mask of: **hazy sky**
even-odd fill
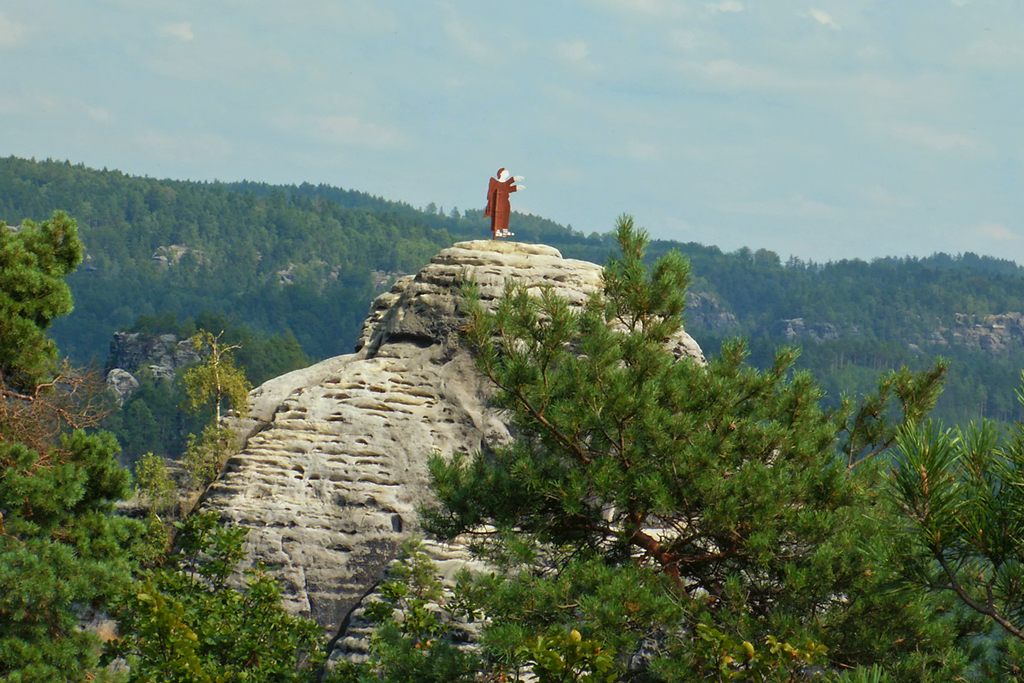
[[[424,206],[483,208],[488,178],[502,165],[525,178],[526,190],[513,196],[513,206],[589,232],[610,230],[618,213],[631,213],[655,236],[717,245],[729,251],[745,245],[816,260],[965,251],[1024,259],[1024,0],[595,0],[510,2],[395,0],[0,0],[0,155],[61,159],[161,178],[326,183]]]

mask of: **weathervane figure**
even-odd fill
[[[519,189],[525,189],[525,186],[515,184],[522,180],[522,176],[511,176],[505,168],[500,168],[497,173],[497,177],[490,179],[489,183],[487,207],[484,216],[491,216],[491,228],[494,240],[515,235],[508,228],[509,218],[511,213],[509,195]]]

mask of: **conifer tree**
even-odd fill
[[[895,511],[883,540],[874,544],[882,566],[889,569],[897,586],[905,590],[956,597],[962,606],[985,619],[991,625],[989,637],[996,647],[992,674],[1006,680],[1017,680],[1024,672],[1024,424],[1018,422],[1003,439],[993,423],[985,421],[948,429],[936,422],[901,430],[897,440],[897,455],[888,491]],[[1024,384],[1016,395],[1024,405]]]
[[[479,369],[498,387],[494,403],[509,413],[517,434],[513,445],[471,457],[434,458],[429,465],[441,507],[424,511],[427,528],[445,540],[470,532],[478,552],[513,570],[519,583],[532,573],[553,571],[580,591],[598,567],[618,566],[610,585],[590,588],[626,596],[633,581],[661,585],[661,598],[625,599],[617,616],[610,616],[615,597],[584,618],[594,627],[604,618],[606,639],[632,635],[631,649],[652,638],[663,646],[700,623],[726,630],[739,640],[813,638],[846,665],[867,664],[900,651],[929,650],[922,668],[943,666],[935,652],[951,643],[948,631],[923,646],[922,623],[906,620],[901,641],[872,648],[850,633],[871,631],[850,623],[871,611],[883,630],[887,616],[905,609],[878,599],[865,609],[869,568],[859,546],[875,529],[869,516],[876,465],[849,468],[857,453],[870,453],[887,444],[897,424],[914,420],[933,405],[944,366],[902,382],[900,392],[874,397],[871,410],[822,411],[820,391],[807,373],[793,371],[794,349],[779,350],[772,367],[762,373],[746,365],[743,342],[730,342],[707,365],[674,355],[665,347],[679,331],[689,276],[686,260],[671,252],[648,269],[643,262],[648,237],[624,216],[616,227],[621,254],[606,265],[604,292],[576,311],[547,288],[537,296],[510,282],[492,314],[484,309],[470,284],[467,288],[467,340],[477,353]],[[672,678],[702,670],[699,644],[692,637],[678,639]],[[676,615],[667,622],[633,621],[628,614],[631,603],[638,611]],[[561,599],[579,619],[586,599],[567,588]],[[856,453],[845,456],[836,451],[840,433]],[[665,600],[684,607],[682,613],[658,605]],[[546,619],[562,619],[552,607]]]
[[[70,313],[73,306],[70,291],[64,280],[83,260],[83,246],[77,235],[77,224],[63,212],[56,212],[50,220],[39,224],[28,221],[17,231],[0,221],[0,376],[6,392],[33,388],[56,370],[57,354],[56,346],[44,333],[56,317]]]
[[[82,259],[82,243],[77,239],[75,221],[60,213],[38,226],[29,222],[17,233],[0,222],[0,488],[0,679],[7,681],[75,681],[93,678],[99,647],[95,637],[80,627],[81,616],[89,607],[102,608],[130,580],[134,564],[131,546],[142,533],[141,523],[113,515],[114,503],[129,493],[129,475],[115,462],[119,448],[110,434],[88,434],[76,428],[93,422],[91,407],[77,400],[83,388],[80,375],[58,369],[56,347],[44,335],[52,319],[71,310],[71,298],[63,279]]]

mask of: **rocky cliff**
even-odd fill
[[[111,344],[106,369],[106,386],[121,406],[140,385],[135,375],[142,370],[147,370],[156,378],[167,380],[173,379],[177,371],[201,360],[201,356],[189,339],[182,339],[173,334],[156,335],[119,331],[114,334]]]
[[[235,425],[245,436],[245,444],[204,497],[202,508],[218,512],[226,520],[249,528],[247,555],[270,566],[282,582],[288,609],[311,616],[335,634],[356,605],[373,587],[405,538],[417,530],[416,507],[429,500],[425,460],[433,451],[446,455],[487,449],[510,440],[507,424],[486,405],[490,389],[476,374],[471,356],[459,343],[459,284],[475,279],[486,305],[501,295],[506,279],[517,278],[533,290],[547,285],[577,306],[602,285],[600,266],[563,258],[553,247],[475,240],[442,251],[416,276],[405,276],[373,303],[354,354],[336,357],[267,382],[250,393],[251,416]],[[676,354],[704,361],[699,346],[682,331],[672,343]],[[430,548],[448,568],[466,560],[458,549]]]

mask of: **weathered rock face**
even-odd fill
[[[777,320],[772,329],[772,335],[783,337],[787,342],[800,341],[810,341],[816,343],[835,340],[841,337],[855,337],[860,334],[856,326],[850,326],[847,330],[842,330],[833,323],[827,323],[806,324],[803,318]]]
[[[156,378],[173,378],[176,371],[202,359],[189,339],[181,339],[174,334],[148,335],[139,333],[117,332],[112,339],[107,369],[119,368],[133,374],[142,369],[149,369]]]
[[[107,373],[105,382],[107,389],[111,392],[119,406],[123,406],[125,402],[130,396],[139,386],[138,380],[130,373],[120,368],[113,368]]]
[[[686,310],[685,317],[687,322],[697,327],[717,332],[721,332],[735,327],[739,324],[735,314],[725,308],[718,297],[708,292],[698,292],[688,291],[686,299]]]
[[[979,348],[993,354],[996,354],[1024,346],[1024,314],[1017,312],[1009,312],[1003,314],[989,315],[979,319],[963,314],[956,314],[956,325],[952,331],[952,344],[963,345],[972,348]]]
[[[247,549],[250,560],[261,560],[275,571],[284,588],[287,608],[310,616],[335,633],[352,609],[379,578],[403,539],[416,530],[416,507],[430,499],[425,462],[432,451],[445,455],[486,449],[509,440],[508,428],[486,404],[490,389],[476,373],[471,356],[459,343],[458,285],[467,279],[478,282],[485,305],[501,295],[506,278],[518,278],[532,289],[547,285],[578,306],[601,285],[601,268],[591,263],[564,259],[551,247],[503,242],[479,241],[460,243],[439,253],[419,274],[403,278],[373,303],[355,354],[337,357],[269,381],[250,394],[251,414],[236,425],[247,438],[243,448],[207,493],[201,506],[250,529]],[[676,354],[704,361],[698,345],[682,332],[672,345]]]

